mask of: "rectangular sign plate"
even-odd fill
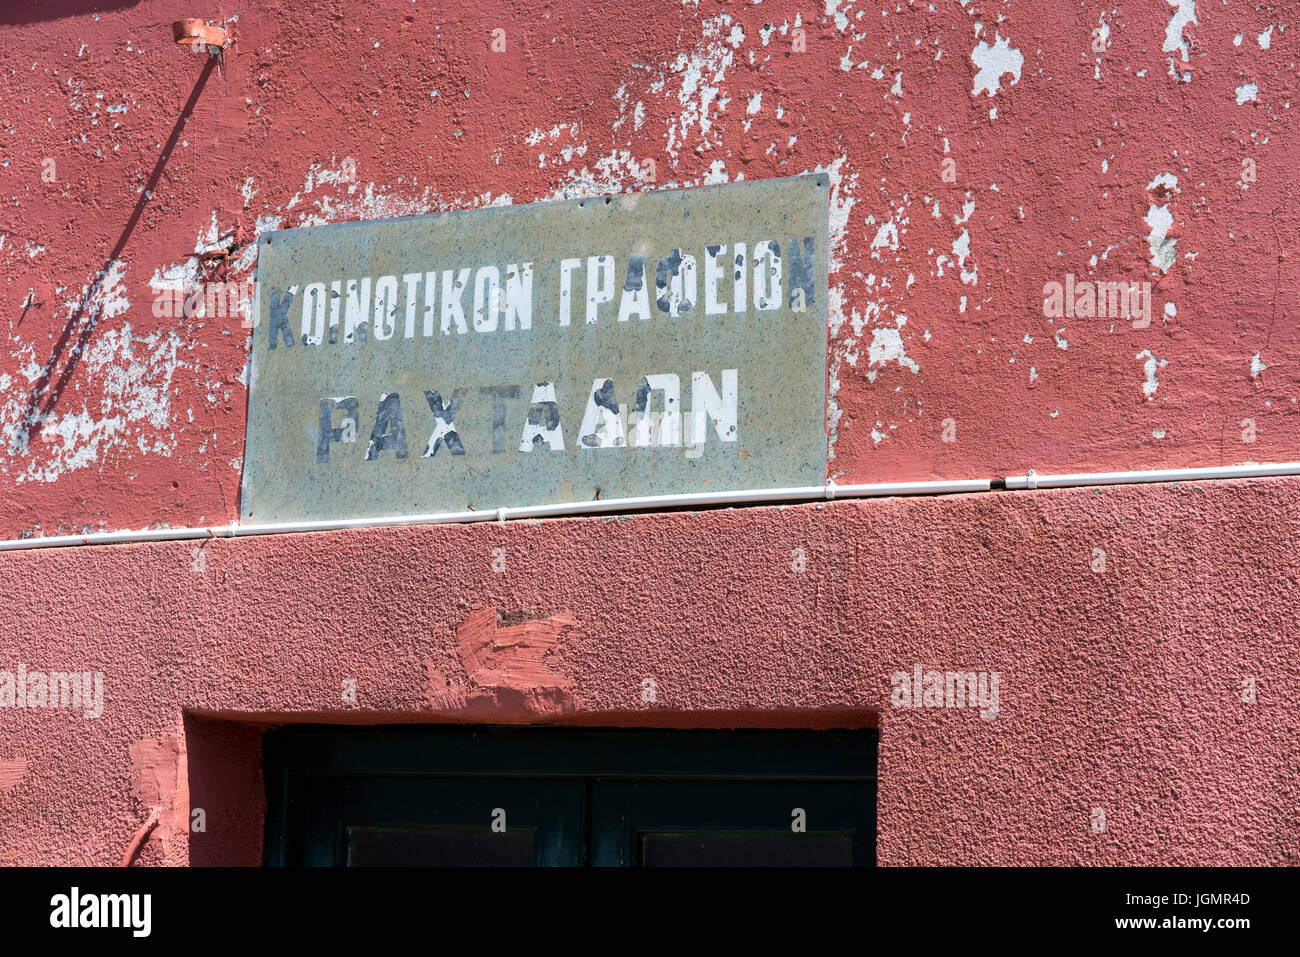
[[[260,239],[242,510],[244,519],[260,522],[377,517],[678,493],[821,485],[826,469],[825,382],[828,255],[828,178],[817,174],[785,179],[277,231]]]

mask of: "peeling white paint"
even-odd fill
[[[86,391],[96,397],[92,405],[83,400],[80,409],[71,411],[78,390],[66,390],[55,409],[38,421],[39,442],[29,449],[29,437],[21,427],[21,413],[28,397],[24,389],[15,395],[4,396],[0,388],[0,412],[6,425],[0,431],[11,462],[0,461],[0,471],[10,473],[9,463],[21,463],[26,468],[14,474],[15,482],[53,482],[69,472],[102,464],[112,450],[131,449],[142,454],[172,455],[177,443],[177,431],[172,428],[173,380],[178,369],[188,366],[178,356],[183,342],[174,330],[156,330],[144,336],[134,336],[129,321],[120,328],[100,331],[85,359]]]
[[[559,186],[544,198],[560,200],[586,198],[623,192],[625,182],[630,181],[635,184],[651,187],[654,183],[645,164],[640,162],[627,150],[616,150],[594,162],[590,168],[585,166],[579,171],[569,171],[569,181]]]
[[[881,327],[872,330],[872,341],[868,350],[868,366],[883,366],[890,362],[897,362],[901,367],[906,368],[915,374],[920,372],[919,365],[907,355],[900,331],[907,321],[907,317],[901,315],[896,318],[896,327]],[[868,372],[869,381],[875,382],[875,372]]]
[[[952,244],[952,252],[956,257],[962,283],[973,285],[978,283],[978,264],[973,262],[970,270],[966,270],[966,261],[970,254],[970,234],[968,229],[963,229],[962,233]]]
[[[1151,264],[1166,274],[1176,259],[1176,239],[1167,237],[1174,220],[1167,204],[1163,206],[1151,204],[1144,220],[1150,229],[1148,240]]]
[[[824,15],[828,17],[833,17],[835,25],[837,30],[842,33],[846,31],[849,25],[849,20],[846,12],[838,10],[841,0],[825,0]]]
[[[899,246],[898,227],[892,220],[884,222],[878,229],[870,247],[874,250],[884,248],[896,251]],[[873,257],[879,259],[879,254],[875,253]]]
[[[1103,51],[1109,49],[1110,27],[1107,21],[1104,10],[1099,17],[1097,29],[1100,33],[1099,37]],[[1095,60],[1094,71],[1094,79],[1101,80],[1101,68],[1102,56],[1098,55]]]
[[[1010,40],[997,33],[992,47],[985,41],[981,40],[971,54],[971,59],[978,68],[971,94],[977,96],[986,90],[989,97],[999,92],[1001,79],[1005,74],[1012,74],[1012,85],[1019,82],[1024,58],[1019,49],[1010,47]]]
[[[723,30],[732,24],[732,17],[725,13],[702,22],[702,40],[691,53],[680,53],[667,70],[682,77],[676,95],[680,108],[677,116],[669,119],[665,151],[676,160],[693,128],[698,127],[698,136],[707,141],[712,125],[713,112],[725,110],[729,99],[720,95],[727,71],[734,61],[734,47],[738,46],[730,36],[724,37]]]
[[[850,213],[856,201],[854,195],[858,182],[858,173],[852,173],[846,177],[842,171],[848,156],[840,156],[829,164],[817,167],[817,172],[827,172],[830,188],[829,231],[830,235],[829,252],[829,271],[834,274],[841,269],[843,264],[842,257],[847,248],[848,226]]]
[[[1162,53],[1180,53],[1182,62],[1187,63],[1190,44],[1183,36],[1184,28],[1189,24],[1198,25],[1195,0],[1167,0],[1168,5],[1175,8],[1167,27],[1164,41],[1162,45]]]
[[[1134,357],[1145,360],[1143,367],[1145,375],[1145,380],[1142,385],[1142,391],[1147,400],[1154,399],[1159,386],[1157,371],[1167,365],[1167,360],[1158,359],[1150,350],[1143,350]]]
[[[827,165],[819,165],[817,171],[827,173],[830,189],[829,228],[829,272],[833,277],[841,270],[847,245],[849,216],[856,201],[854,194],[858,181],[858,173],[845,174],[843,170],[848,157],[840,156]],[[828,461],[834,459],[836,442],[839,436],[839,424],[843,413],[837,399],[841,384],[839,372],[844,361],[857,364],[857,341],[834,342],[828,364],[827,427],[828,431]],[[830,284],[828,291],[828,325],[832,342],[838,337],[846,318],[844,308],[846,294],[842,282]]]

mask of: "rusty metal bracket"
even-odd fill
[[[201,18],[189,18],[173,22],[172,27],[174,41],[178,44],[188,44],[194,52],[221,53],[232,41],[227,31],[222,27],[206,25]]]

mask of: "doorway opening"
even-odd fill
[[[877,730],[692,730],[493,726],[402,726],[367,728],[296,725],[267,731],[263,742],[267,805],[264,864],[276,866],[867,866],[875,864]]]

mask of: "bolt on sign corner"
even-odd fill
[[[261,238],[242,508],[244,519],[268,522],[416,514],[677,493],[820,485],[826,469],[825,378],[828,253],[828,178],[818,174],[785,179],[278,231]]]

